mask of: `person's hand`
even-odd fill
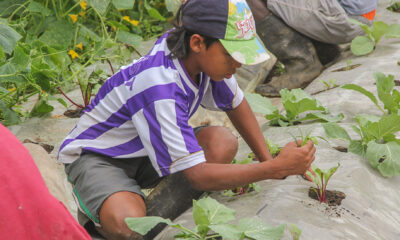
[[[285,146],[274,160],[277,165],[278,163],[278,171],[280,172],[277,174],[283,178],[290,175],[297,175],[304,174],[310,167],[315,158],[314,154],[316,150],[312,141],[309,141],[303,146],[299,148],[295,142],[291,142],[285,145]]]

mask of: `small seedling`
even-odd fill
[[[335,83],[336,81],[336,80],[332,78],[330,79],[328,80],[330,81],[320,80],[320,82],[324,84],[325,88],[325,90],[329,90],[337,87],[339,86]]]
[[[317,137],[313,136],[310,135],[312,131],[310,131],[305,134],[303,134],[302,130],[299,128],[298,128],[300,135],[296,136],[289,132],[289,136],[290,134],[292,138],[293,138],[295,143],[296,143],[297,147],[301,147],[305,145],[309,141],[314,141],[312,142],[316,145],[318,145],[318,139],[316,138],[319,138],[323,140],[327,141],[327,140],[320,136]]]
[[[400,13],[400,2],[395,2],[388,7],[386,8],[391,11]]]
[[[259,192],[260,188],[258,184],[256,183],[252,183],[245,186],[237,187],[229,190],[225,190],[223,193],[223,195],[231,197],[234,196],[241,195],[255,191],[255,192]],[[239,161],[235,159],[232,162],[232,164],[250,164],[255,158],[255,157],[254,153],[250,153],[247,158],[241,161]]]
[[[196,226],[193,230],[176,223],[174,223],[170,220],[159,217],[153,216],[137,218],[126,218],[125,221],[130,229],[142,235],[144,235],[157,225],[159,223],[164,223],[182,231],[173,238],[178,239],[205,240],[222,239],[236,239],[234,240],[247,239],[261,240],[270,239],[280,239],[287,224],[282,224],[276,227],[272,227],[265,223],[255,218],[245,218],[240,220],[237,225],[235,225],[228,223],[235,220],[235,211],[219,203],[215,200],[209,197],[193,201],[193,216]],[[208,232],[213,231],[211,235]]]
[[[284,64],[279,61],[276,64],[275,75],[278,76],[279,76],[285,73],[286,71]]]
[[[331,177],[336,171],[340,165],[339,162],[336,167],[333,167],[328,170],[322,170],[313,165],[311,167],[314,174],[312,172],[308,171],[306,173],[312,180],[316,185],[316,188],[312,188],[316,193],[319,201],[322,202],[326,202],[326,194],[327,186],[328,182]]]

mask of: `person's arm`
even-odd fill
[[[244,97],[242,101],[235,109],[226,112],[235,127],[246,142],[257,157],[260,162],[261,162],[273,159],[266,144],[264,137],[261,131],[258,123],[248,103]]]
[[[277,157],[271,160],[253,164],[229,164],[201,163],[184,170],[184,175],[190,182],[194,188],[207,191],[216,190],[222,190],[246,185],[255,182],[267,179],[281,179],[287,176],[302,174],[309,168],[314,158],[315,149],[312,141],[310,141],[302,147],[299,147],[293,142],[288,143],[281,151]]]

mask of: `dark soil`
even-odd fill
[[[341,146],[337,146],[332,148],[334,148],[334,149],[340,152],[348,152],[348,148]]]
[[[397,2],[393,4],[387,8],[389,10],[393,12],[395,12],[400,13],[400,2]]]
[[[354,69],[362,65],[360,64],[354,64],[352,65],[351,65],[337,69],[336,69],[331,72],[335,72],[348,71]]]
[[[54,148],[54,146],[47,144],[43,143],[35,142],[29,139],[26,139],[22,142],[25,143],[30,143],[37,144],[44,148],[48,153],[51,153]]]
[[[72,110],[68,110],[64,112],[64,114],[66,117],[73,118],[79,118],[81,116],[83,109],[79,108],[78,109]]]
[[[334,191],[326,190],[325,201],[329,206],[337,206],[341,205],[342,200],[346,197],[345,193],[339,191],[333,190]],[[318,201],[319,201],[316,192],[312,189],[316,189],[310,186],[308,194],[309,197]]]
[[[395,86],[400,86],[400,80],[394,80]]]

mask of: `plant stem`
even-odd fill
[[[74,105],[78,107],[83,109],[84,108],[83,106],[76,103],[71,99],[58,87],[57,86],[57,90],[68,100]]]
[[[221,237],[221,235],[217,234],[213,234],[215,235],[206,236],[208,237],[204,238],[205,240],[214,238]]]

